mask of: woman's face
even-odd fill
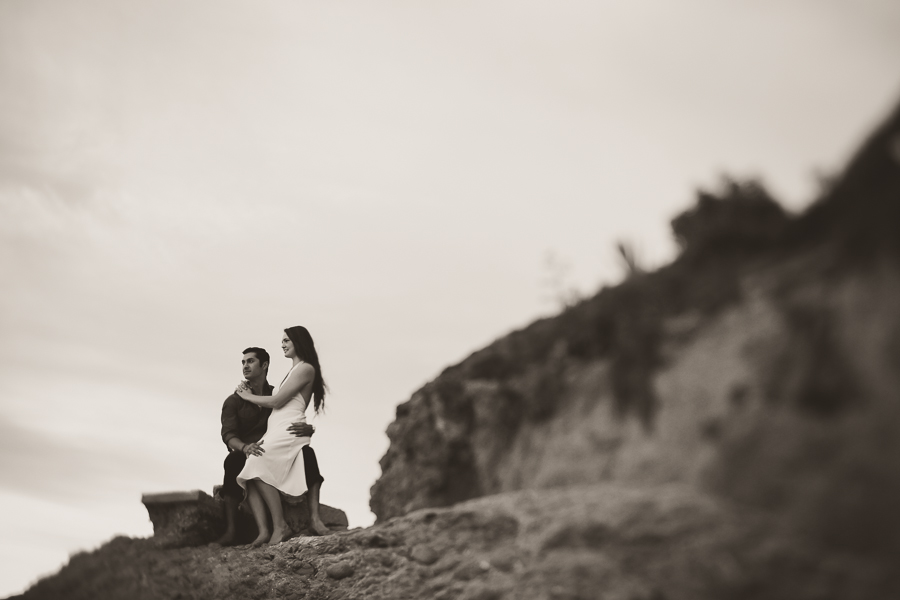
[[[281,345],[283,350],[284,356],[288,358],[292,358],[296,356],[296,354],[293,343],[287,335],[288,334],[284,334]]]

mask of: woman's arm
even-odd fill
[[[303,364],[292,371],[277,393],[271,396],[261,396],[255,395],[247,391],[242,391],[236,392],[240,397],[256,404],[262,407],[271,408],[280,408],[300,392],[307,383],[313,381],[315,374],[315,370],[310,364]]]

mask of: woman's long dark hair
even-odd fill
[[[312,386],[312,394],[314,401],[314,409],[317,414],[324,405],[325,392],[326,387],[319,362],[318,355],[312,337],[306,328],[302,326],[294,326],[284,330],[285,333],[293,343],[295,352],[298,358],[313,366],[315,370],[314,380]]]

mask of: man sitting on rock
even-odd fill
[[[221,490],[226,509],[226,531],[216,543],[222,545],[231,545],[235,540],[237,512],[245,491],[237,484],[236,477],[243,468],[248,456],[252,453],[258,455],[266,451],[259,442],[266,431],[270,408],[262,408],[233,393],[224,402],[221,415],[221,436],[229,451],[224,463],[224,478]],[[266,350],[256,347],[244,349],[241,363],[243,375],[254,394],[271,396],[274,388],[266,381],[270,357]],[[304,451],[307,485],[310,492],[307,496],[310,515],[318,518],[318,490],[323,480],[320,474],[313,449],[307,446]],[[304,423],[293,423],[288,430],[298,437],[312,436],[315,430],[314,426]],[[266,514],[261,497],[257,494],[248,494],[248,500],[255,517]]]

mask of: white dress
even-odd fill
[[[257,479],[269,484],[286,494],[298,497],[307,491],[302,448],[310,444],[310,437],[296,437],[286,429],[293,423],[306,422],[305,412],[307,404],[301,393],[298,393],[279,408],[273,409],[268,419],[266,433],[259,442],[265,452],[261,456],[249,455],[244,467],[237,477],[237,483],[244,489],[246,498],[247,481]],[[304,363],[300,362],[291,369],[282,384],[297,366]]]

